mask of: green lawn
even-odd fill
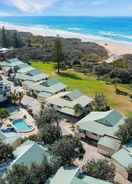
[[[51,79],[52,78],[57,79],[61,81],[66,84],[69,89],[78,89],[87,95],[93,96],[97,93],[95,92],[103,92],[106,97],[108,101],[111,106],[118,109],[124,113],[129,115],[131,114],[132,104],[128,98],[128,97],[117,96],[115,93],[115,91],[114,86],[110,85],[105,85],[107,84],[103,81],[97,80],[95,76],[87,75],[81,74],[83,73],[76,72],[72,70],[68,70],[64,72],[60,75],[57,74],[55,70],[55,65],[53,64],[43,64],[42,62],[34,61],[32,62],[32,66],[43,72],[47,73]],[[126,89],[126,87],[122,86],[122,88]],[[128,86],[127,89],[128,91]]]

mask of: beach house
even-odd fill
[[[29,68],[23,68],[17,72],[15,78],[24,85],[23,82],[25,81],[29,82],[30,81],[34,83],[43,81],[48,79],[48,75],[44,73],[42,73],[37,70],[33,68],[30,68],[30,65]],[[28,69],[31,69],[29,72]]]
[[[23,84],[24,88],[30,93],[31,96],[32,94],[32,93],[36,95],[39,101],[43,103],[43,101],[44,103],[46,98],[61,92],[66,90],[66,85],[61,82],[57,80],[51,79],[48,80],[42,81],[38,83],[34,83],[30,81],[25,81]]]
[[[50,179],[49,184],[112,184],[112,183],[98,179],[88,176],[84,175],[81,175],[80,177],[79,173],[79,169],[74,167],[61,167],[57,172],[54,177]]]
[[[9,71],[11,68],[16,74],[16,72],[21,73],[26,73],[34,69],[34,68],[29,65],[26,63],[25,63],[19,59],[17,58],[10,58],[12,59],[8,59],[5,61],[0,63],[0,65],[5,72]]]
[[[125,123],[125,119],[123,115],[115,110],[109,110],[111,111],[101,112],[92,112],[82,119],[76,124],[79,131],[80,136],[86,139],[91,139],[97,142],[98,146],[98,151],[103,154],[106,155],[110,156],[114,153],[119,150],[121,144],[120,140],[116,137],[116,133],[119,129],[119,126]]]
[[[47,103],[50,104],[55,107],[55,109],[63,115],[66,116],[76,117],[80,117],[84,112],[88,112],[90,107],[93,100],[92,98],[87,96],[83,94],[79,91],[77,90],[73,90],[75,91],[71,91],[63,92],[53,96],[53,97],[47,99]]]
[[[124,178],[129,180],[129,169],[131,169],[132,167],[132,141],[130,141],[127,145],[123,146],[123,148],[119,150],[119,151],[112,155],[112,161],[116,167],[117,172],[121,174],[123,177],[124,175]]]

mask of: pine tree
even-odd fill
[[[21,39],[17,33],[16,31],[13,35],[13,39],[12,37],[13,41],[12,46],[15,48],[20,48],[22,46],[22,42]]]
[[[9,46],[9,40],[8,42],[6,31],[4,27],[2,27],[1,34],[1,46],[4,48],[8,48]]]
[[[58,35],[55,42],[55,56],[56,58],[55,59],[57,63],[57,71],[59,75],[60,72],[62,58],[62,46],[61,41]]]

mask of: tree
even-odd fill
[[[39,116],[36,117],[36,123],[39,129],[44,128],[42,127],[46,124],[56,124],[56,125],[59,129],[59,122],[60,118],[58,114],[54,108],[50,106],[45,106],[43,110],[42,108],[41,114],[40,112]]]
[[[114,181],[115,173],[115,169],[114,165],[110,163],[106,160],[99,160],[97,161],[91,161],[86,164],[83,168],[84,173],[88,175],[99,179],[106,180],[112,182]]]
[[[9,115],[8,111],[4,108],[0,108],[0,119],[4,119],[8,117]]]
[[[117,135],[120,139],[123,145],[124,144],[128,143],[128,140],[129,142],[132,138],[132,118],[128,118],[127,120],[126,118],[126,123],[125,123],[119,127],[119,129],[117,133],[116,132],[116,137]]]
[[[59,158],[60,158],[61,162],[61,165],[71,165],[76,158],[82,159],[85,151],[84,150],[82,144],[79,139],[70,135],[71,136],[67,136],[61,137],[63,138],[57,141],[51,146],[50,145],[50,150],[52,154]]]
[[[25,184],[23,183],[27,184],[31,184],[29,180],[30,178],[30,172],[28,168],[28,167],[22,165],[20,166],[21,165],[17,165],[15,166],[7,172],[7,173],[4,179],[2,179],[6,182],[4,183],[13,184],[19,184],[17,183]]]
[[[102,94],[104,93],[96,93],[95,98],[95,110],[98,111],[105,111],[110,110],[110,108],[107,103],[104,95]]]
[[[57,36],[55,43],[55,60],[57,63],[57,70],[58,74],[60,74],[60,70],[62,63],[61,64],[62,60],[62,47],[61,40],[59,36]]]
[[[1,142],[0,143],[0,164],[6,162],[6,161],[14,158],[13,152],[13,148],[12,147]]]
[[[9,40],[8,40],[6,31],[4,27],[2,27],[1,34],[1,46],[4,48],[8,48],[9,46]]]
[[[56,141],[60,139],[62,135],[61,128],[51,124],[46,124],[43,126],[44,127],[40,129],[40,140],[45,144],[52,144]]]
[[[15,48],[20,48],[22,45],[22,41],[20,37],[17,32],[14,32],[12,39],[13,41],[12,42],[12,46]]]

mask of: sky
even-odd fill
[[[132,0],[0,0],[0,16],[28,16],[26,15],[33,16],[42,16],[71,16],[132,16]]]

